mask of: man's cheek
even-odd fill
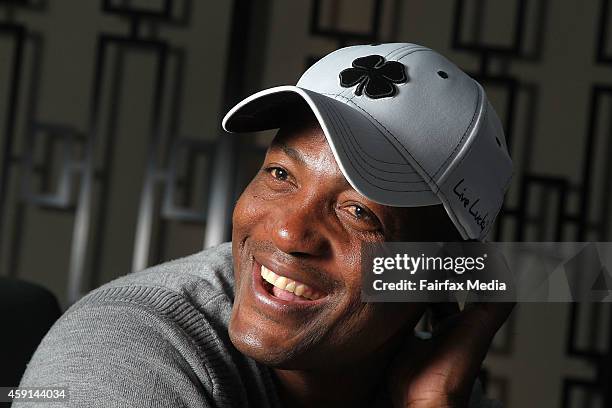
[[[260,216],[262,211],[262,207],[255,196],[247,188],[240,197],[234,209],[232,222],[235,232],[243,232],[255,223]]]

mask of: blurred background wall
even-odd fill
[[[517,171],[492,240],[610,240],[612,229],[612,0],[232,0],[0,0],[0,276],[16,277],[44,285],[67,307],[88,291],[116,277],[230,239],[230,217],[234,201],[259,166],[269,135],[226,136],[219,127],[223,114],[242,97],[265,87],[295,83],[305,68],[330,51],[351,44],[394,41],[421,43],[443,53],[483,84],[504,124]],[[609,305],[529,304],[520,306],[498,336],[486,363],[488,393],[512,407],[612,407],[612,315]]]

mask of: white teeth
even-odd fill
[[[288,282],[287,278],[283,276],[279,276],[276,280],[274,284],[274,286],[284,290],[285,289]]]
[[[302,284],[298,284],[294,291],[295,294],[299,296],[302,296],[304,293],[306,286]]]
[[[295,291],[296,283],[293,281],[291,281],[286,285],[285,290],[295,293]]]
[[[322,297],[323,295],[304,284],[290,279],[286,277],[278,275],[263,265],[261,267],[261,275],[265,281],[281,289],[294,293],[295,295],[307,298],[311,300],[316,300]]]

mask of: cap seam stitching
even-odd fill
[[[355,139],[355,144],[360,148],[355,150],[359,150],[363,152],[367,157],[377,162],[389,164],[393,165],[406,166],[410,167],[414,172],[408,173],[401,172],[395,171],[391,171],[380,169],[374,166],[371,166],[378,170],[396,174],[418,174],[407,160],[403,156],[402,159],[406,162],[402,163],[398,163],[380,160],[368,154],[359,143]],[[353,133],[349,132],[353,137],[354,139]],[[333,112],[336,112],[335,107]],[[342,115],[337,115],[340,116]]]
[[[467,134],[469,130],[473,128],[474,122],[477,116],[478,110],[478,104],[482,96],[480,87],[476,86],[478,92],[478,96],[476,99],[476,107],[473,114],[472,118],[468,126],[465,130],[461,138],[453,150],[448,156],[446,160],[442,163],[433,175],[433,177],[436,177],[442,168],[449,162],[461,145]],[[488,108],[486,104],[484,104],[485,114],[484,116],[485,120],[488,113]],[[459,163],[459,164],[464,160],[462,158]]]
[[[468,150],[454,167],[455,168],[456,168],[462,164],[462,163],[466,158],[469,154],[473,148],[473,144],[471,144],[468,148]],[[483,117],[483,121],[486,121],[488,114],[488,109],[485,109],[485,113]]]
[[[394,57],[396,61],[400,62],[399,61],[399,60],[415,52],[422,51],[432,51],[431,49],[424,47],[420,48],[414,49],[411,50],[408,50],[403,54],[397,57]]]
[[[424,168],[421,163],[417,160],[389,130],[381,123],[369,113],[357,104],[353,103],[354,106],[363,112],[369,117],[377,123],[392,137],[396,140],[396,142],[400,144],[405,152],[412,158],[423,171],[427,176],[432,183],[436,186],[436,190],[439,190],[439,186],[438,185]],[[343,98],[350,102],[352,101],[344,96]],[[437,193],[437,191],[432,192]],[[329,95],[331,94],[326,94]]]
[[[399,190],[384,188],[380,186],[373,183],[361,174],[357,166],[353,163],[352,157],[348,154],[346,149],[343,144],[344,141],[343,138],[340,138],[340,146],[344,152],[349,161],[351,165],[356,171],[357,175],[363,180],[370,185],[374,187],[384,191],[400,192],[425,192],[431,190],[419,190],[415,191],[411,190]],[[330,116],[331,124],[336,132],[340,133],[337,129],[335,119]]]
[[[398,53],[407,49],[409,53],[415,51],[415,49],[421,49],[419,45],[415,44],[407,44],[405,45],[397,48],[387,53],[385,56],[386,60],[391,55],[395,53]],[[400,58],[398,58],[394,56],[393,59],[394,57],[396,61]],[[411,51],[410,48],[411,48],[413,49]]]
[[[359,157],[363,162],[367,163],[371,161],[380,161],[374,158],[368,159],[368,158],[372,157],[367,154],[355,138],[352,132],[348,132],[347,141],[351,143],[352,149]],[[415,171],[409,173],[405,172],[396,171],[392,171],[379,168],[371,164],[368,165],[374,170],[391,174],[405,175],[409,175],[416,174],[420,177],[420,175]],[[382,162],[383,163],[395,164],[402,165],[398,163]],[[366,158],[360,151],[360,150],[368,156]],[[408,163],[403,165],[411,167]],[[407,182],[414,183],[411,181],[405,181]]]
[[[349,137],[352,133],[346,127],[342,121],[341,115],[338,114],[333,105],[325,103],[330,111],[334,117],[329,116],[334,122],[336,124],[343,129],[343,134],[348,136],[343,139],[347,146],[350,144]],[[362,169],[369,175],[378,180],[390,183],[407,184],[414,184],[418,183],[421,184],[425,183],[424,180],[416,181],[405,181],[391,180],[380,177],[371,172],[365,166],[361,165]],[[356,155],[352,155],[356,162],[361,161],[368,162],[362,158],[358,161]],[[349,154],[349,149],[343,148],[344,152]],[[412,191],[424,191],[422,190],[409,190]],[[378,171],[384,171],[383,169]]]
[[[344,140],[347,142],[347,146],[351,147],[353,152],[358,153],[352,156],[359,161],[367,164],[368,160],[362,157],[354,146],[355,141],[350,140],[354,137],[352,133],[347,127],[341,115],[337,113],[337,111],[333,105],[329,104],[328,106],[334,115],[335,117],[335,122],[339,124],[344,130],[344,134],[347,135]],[[403,175],[418,174],[416,175],[422,179],[418,181],[406,181],[390,180],[375,176],[373,172],[369,171],[363,164],[362,166],[367,173],[378,179],[389,182],[398,183],[404,183],[413,184],[418,183],[427,185],[422,178],[416,171],[413,173],[404,173],[392,172],[384,170],[371,166],[375,170],[392,174],[401,174]],[[347,152],[350,150],[346,150]]]

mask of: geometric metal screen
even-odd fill
[[[227,32],[216,31],[201,42],[225,40],[228,55],[207,55],[203,60],[223,73],[219,92],[197,89],[202,100],[215,100],[220,114],[260,84],[246,84],[251,64],[266,65],[266,54],[250,55],[251,34],[268,29],[268,25],[307,21],[304,37],[312,47],[292,46],[290,57],[308,66],[332,49],[353,44],[413,40],[398,34],[411,22],[402,18],[432,3],[422,0],[310,0],[308,14],[282,16],[283,22],[251,17],[263,10],[272,16],[273,6],[288,5],[282,0],[237,0],[204,5],[188,0],[96,0],[97,14],[105,19],[96,30],[94,46],[82,67],[90,76],[81,122],[39,115],[37,103],[44,62],[65,57],[49,54],[45,36],[18,17],[26,13],[32,21],[42,19],[60,3],[43,0],[0,0],[0,274],[16,275],[29,255],[23,230],[33,222],[29,210],[39,208],[70,220],[70,232],[58,239],[55,230],[33,230],[49,242],[67,241],[68,305],[102,281],[106,245],[113,244],[105,231],[114,222],[109,213],[121,215],[118,227],[130,239],[129,248],[122,249],[129,260],[124,273],[166,260],[173,222],[195,226],[199,246],[228,237],[232,203],[263,151],[243,138],[219,138],[219,134],[182,132],[186,68],[194,51],[168,34],[215,21],[191,21],[194,7],[229,9]],[[567,3],[542,0],[453,0],[435,5],[451,17],[431,22],[430,33],[444,28],[446,50],[470,62],[465,70],[483,84],[504,125],[508,145],[515,164],[515,176],[510,193],[495,226],[494,240],[573,241],[610,241],[612,227],[612,79],[577,82],[568,77],[567,86],[581,87],[586,99],[575,101],[572,115],[586,120],[580,133],[561,135],[576,147],[567,171],[543,171],[537,164],[536,148],[545,138],[554,156],[556,138],[537,131],[542,119],[539,109],[547,84],[515,73],[514,66],[542,67],[556,38],[547,35],[553,9]],[[588,367],[595,375],[563,374],[560,400],[563,407],[612,406],[611,374],[612,312],[608,306],[569,304],[565,358]],[[590,39],[581,54],[591,56],[585,64],[612,74],[612,0],[597,0],[588,6],[595,9]],[[492,352],[511,358],[515,345],[511,320],[497,337]],[[492,370],[487,382],[501,400],[512,394],[511,384]],[[125,194],[125,207],[113,208],[110,190],[127,179],[136,186]],[[137,130],[133,132],[119,131],[127,114]],[[357,22],[351,25],[342,23],[347,15]],[[130,92],[134,81],[139,83],[138,92]],[[134,70],[133,58],[143,62]],[[125,150],[138,152],[132,159]]]

